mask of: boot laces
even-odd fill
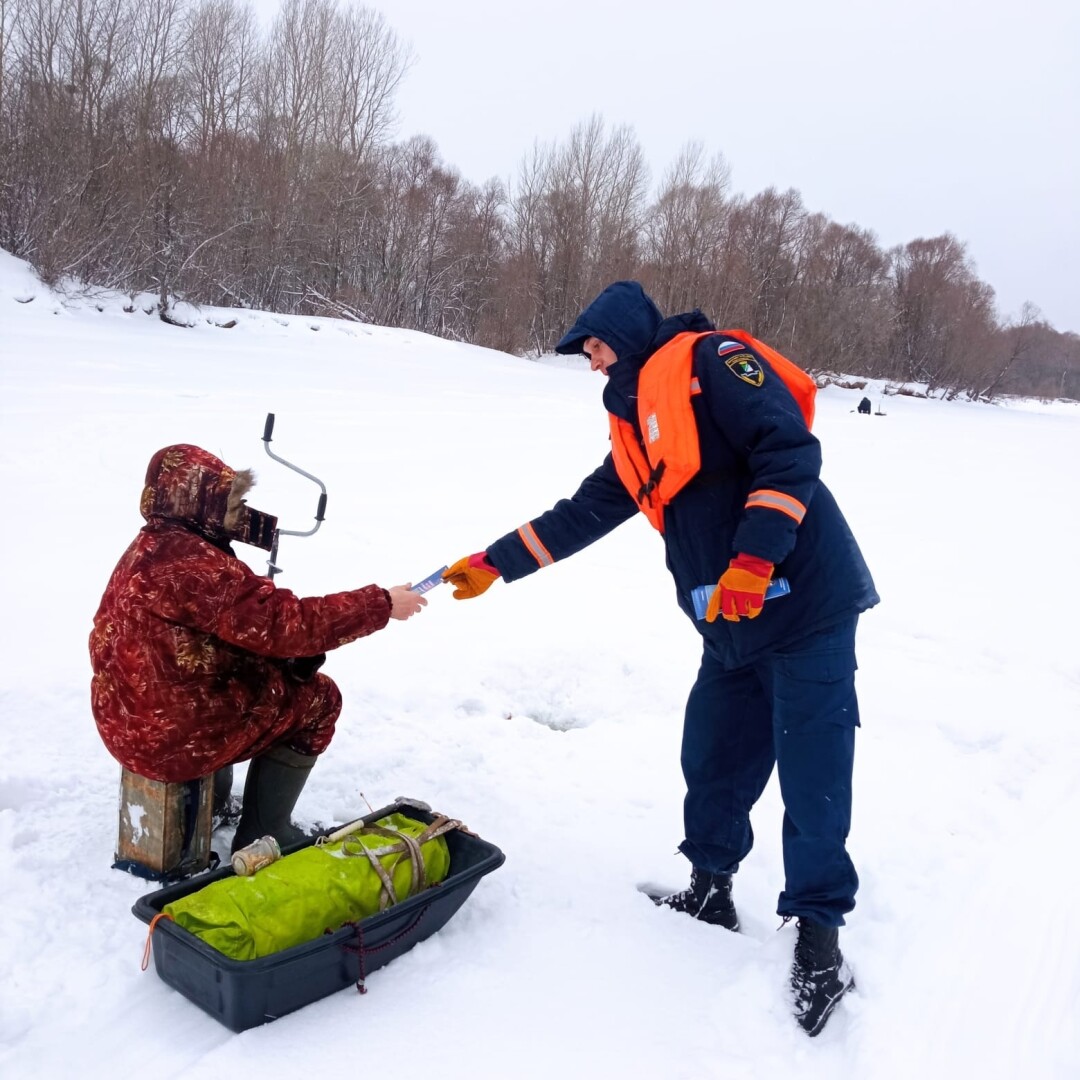
[[[795,969],[794,978],[802,980],[809,984],[819,982],[829,976],[839,976],[842,964],[842,958],[838,945],[834,944],[824,947],[815,938],[816,930],[812,928],[808,920],[798,919],[798,935],[794,949]]]

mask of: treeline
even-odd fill
[[[637,276],[668,313],[699,306],[719,323],[747,328],[816,372],[844,372],[930,386],[932,392],[992,399],[1001,392],[1080,397],[1080,337],[1056,332],[1027,304],[1016,320],[1000,321],[991,287],[979,280],[962,243],[949,234],[883,250],[872,233],[807,210],[797,191],[734,195],[723,158],[690,143],[655,188],[632,130],[593,119],[577,127],[562,144],[535,147],[510,183],[468,184],[426,137],[392,142],[394,95],[411,62],[409,51],[377,12],[328,0],[285,0],[268,32],[240,0],[0,0],[0,246],[30,261],[49,282],[71,275],[102,286],[157,294],[161,316],[169,320],[176,300],[343,317],[420,330],[519,353],[548,351],[587,300],[612,279]]]

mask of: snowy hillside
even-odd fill
[[[643,881],[682,887],[680,737],[682,707],[699,662],[699,637],[676,607],[659,540],[642,517],[573,559],[465,604],[436,588],[421,615],[333,653],[326,667],[345,695],[338,733],[299,803],[300,818],[341,821],[407,793],[463,820],[507,855],[443,931],[370,977],[366,997],[347,989],[267,1026],[235,1036],[139,966],[147,929],[129,911],[148,884],[112,869],[119,769],[100,744],[89,711],[86,635],[111,567],[141,525],[137,504],[147,459],[162,445],[191,441],[260,476],[250,504],[280,515],[283,528],[311,526],[317,490],[266,457],[260,442],[266,413],[275,412],[274,451],[322,478],[329,492],[325,525],[314,538],[282,538],[279,583],[303,595],[414,581],[486,544],[569,494],[607,451],[600,378],[579,364],[542,364],[400,330],[264,313],[180,308],[190,328],[170,327],[121,296],[62,298],[0,251],[0,479],[4,509],[0,596],[0,1074],[6,1077],[334,1077],[389,1070],[396,1078],[570,1078],[1074,1078],[1080,1074],[1080,935],[1069,852],[1080,811],[1079,577],[1071,568],[1079,530],[1080,408],[1064,405],[992,407],[871,395],[887,416],[855,414],[862,392],[827,388],[817,399],[826,478],[860,542],[884,602],[859,623],[861,729],[857,742],[852,853],[863,884],[841,942],[859,981],[820,1038],[809,1041],[791,1020],[785,989],[795,928],[778,929],[781,806],[774,778],[753,819],[758,843],[734,882],[744,932],[736,936],[654,908],[636,888]],[[265,555],[250,547],[241,554],[262,573]]]

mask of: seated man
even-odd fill
[[[150,460],[139,509],[147,522],[120,560],[107,585],[90,636],[92,710],[105,747],[127,770],[164,782],[190,781],[251,758],[233,851],[267,833],[286,845],[304,836],[289,820],[314,762],[330,743],[342,703],[336,684],[318,671],[328,651],[417,613],[427,600],[404,585],[386,589],[374,585],[322,597],[300,598],[250,569],[233,551],[230,540],[270,550],[277,519],[248,507],[244,497],[255,481],[250,471],[236,472],[206,450],[183,444],[160,449]]]

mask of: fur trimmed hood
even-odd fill
[[[212,541],[239,541],[270,551],[278,518],[248,507],[245,500],[255,481],[252,470],[235,471],[210,452],[189,444],[176,444],[156,451],[148,466],[139,510],[147,522],[170,521],[179,523]]]

